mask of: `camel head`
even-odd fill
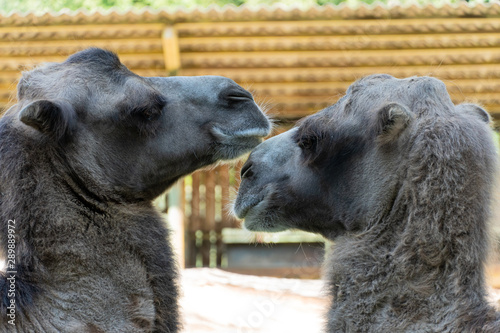
[[[251,94],[228,78],[213,76],[189,77],[141,77],[131,72],[121,63],[116,55],[108,51],[93,48],[72,55],[65,62],[47,64],[25,73],[18,86],[18,104],[7,112],[7,116],[16,119],[15,124],[28,138],[53,148],[56,156],[63,156],[70,175],[82,178],[80,182],[92,187],[92,192],[99,192],[100,197],[134,201],[153,198],[165,190],[179,178],[197,169],[214,163],[220,160],[230,160],[250,151],[270,132],[270,123],[254,101]]]
[[[428,77],[417,77],[397,79],[389,75],[372,75],[355,82],[337,103],[299,122],[297,126],[260,144],[251,154],[241,171],[242,180],[234,207],[235,215],[245,220],[244,225],[248,230],[275,232],[290,229],[298,229],[319,233],[330,239],[349,233],[359,233],[365,231],[385,217],[394,213],[395,205],[404,196],[411,195],[401,189],[411,189],[407,184],[419,177],[425,177],[424,171],[414,171],[418,174],[410,180],[410,161],[431,158],[433,154],[445,158],[446,151],[439,151],[439,146],[454,145],[445,136],[464,136],[453,132],[453,128],[476,128],[477,137],[466,145],[477,145],[477,151],[489,150],[493,157],[485,129],[490,116],[481,108],[471,104],[453,105],[443,81]],[[484,174],[480,160],[456,158],[453,163],[466,163],[471,173]],[[475,148],[463,146],[448,147],[450,154],[467,154],[463,150]],[[428,168],[432,167],[433,160],[429,160]]]

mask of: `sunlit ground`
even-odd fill
[[[182,285],[183,295],[181,302],[183,317],[185,325],[184,331],[197,333],[212,332],[222,333],[267,332],[271,333],[280,332],[304,332],[313,333],[322,331],[323,323],[323,314],[327,308],[328,302],[323,292],[323,283],[319,280],[284,279],[235,274],[222,271],[217,269],[202,268],[200,269],[187,269],[182,272]]]
[[[211,332],[224,333],[274,333],[278,332],[297,333],[318,333],[323,332],[324,316],[328,308],[329,302],[323,291],[323,282],[319,280],[284,279],[259,277],[229,273],[217,269],[203,268],[187,269],[182,272],[182,286],[183,294],[181,303],[184,325],[184,332],[205,333]],[[491,303],[500,310],[500,289],[488,289]]]

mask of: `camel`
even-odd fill
[[[318,233],[334,242],[333,249],[326,261],[325,277],[328,292],[332,299],[328,312],[326,332],[500,332],[500,316],[486,300],[484,265],[488,250],[488,222],[494,179],[497,168],[497,158],[488,112],[474,104],[454,105],[443,82],[431,77],[415,77],[400,79],[381,74],[365,77],[352,84],[337,103],[302,120],[296,127],[264,142],[254,149],[241,171],[242,180],[234,206],[235,213],[249,230],[274,232],[295,229]]]
[[[182,177],[198,169],[220,161],[234,159],[255,147],[270,130],[270,123],[248,92],[228,78],[212,76],[190,77],[141,77],[128,70],[114,53],[101,49],[91,48],[72,55],[63,62],[46,64],[24,73],[18,85],[17,101],[0,120],[0,258],[7,259],[7,270],[0,273],[0,332],[76,332],[80,333],[117,332],[177,332],[181,329],[178,305],[177,267],[163,219],[152,205],[151,201]]]

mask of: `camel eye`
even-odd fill
[[[311,150],[315,147],[317,139],[314,137],[304,137],[299,140],[298,145],[301,149],[306,150]]]
[[[155,120],[160,117],[160,112],[154,112],[153,110],[149,110],[145,112],[143,116],[147,121],[151,121]]]
[[[151,122],[157,120],[161,115],[161,109],[154,109],[142,107],[137,107],[128,112],[132,118],[136,120],[147,122]]]
[[[166,100],[162,96],[158,94],[154,94],[147,100],[143,102],[145,103],[140,103],[131,108],[128,112],[129,115],[136,120],[147,122],[151,122],[155,121],[159,119],[162,113],[162,111],[166,105]]]

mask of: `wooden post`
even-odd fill
[[[196,244],[196,233],[200,228],[200,172],[196,172],[192,174],[192,187],[191,210],[191,215],[188,221],[187,220],[185,225],[186,231],[185,236],[186,256],[186,267],[196,267],[196,263],[198,251]]]
[[[228,211],[229,207],[230,183],[229,171],[230,167],[228,165],[224,165],[219,168],[219,183],[221,187],[221,220],[216,223],[217,241],[217,267],[222,267],[222,261],[223,253],[225,250],[224,245],[222,241],[222,228],[232,226],[233,223],[227,222],[233,220],[233,219]]]
[[[162,37],[163,51],[164,57],[165,67],[169,75],[175,75],[181,66],[180,57],[180,51],[179,47],[177,31],[174,26],[168,26],[163,30]]]
[[[215,170],[206,171],[205,185],[206,193],[205,197],[206,209],[206,214],[204,224],[201,229],[205,231],[204,232],[203,244],[201,249],[203,258],[203,267],[214,267],[215,262],[211,262],[211,255],[210,255],[212,247],[211,237],[213,232],[215,228]]]
[[[184,181],[180,181],[171,188],[168,194],[168,222],[170,227],[173,232],[171,237],[171,241],[176,255],[177,255],[180,267],[185,268],[185,255],[184,250],[185,246],[184,241],[184,236],[185,232],[184,227],[184,208],[183,204],[184,188]]]

